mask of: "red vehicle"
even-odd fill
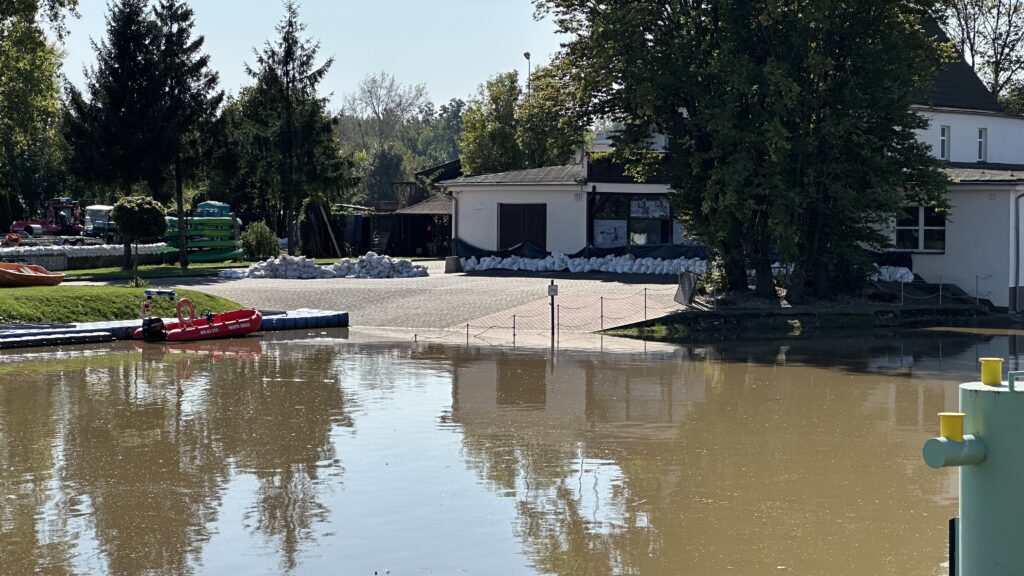
[[[154,342],[168,341],[175,342],[216,339],[243,336],[261,329],[262,317],[260,311],[249,309],[236,310],[222,313],[205,313],[197,316],[192,302],[186,298],[178,299],[176,307],[177,322],[164,323],[162,319],[148,317],[151,299],[155,297],[166,297],[172,301],[176,296],[174,290],[146,290],[140,314],[144,324],[133,333],[133,339]]]
[[[83,217],[78,201],[68,198],[57,198],[49,200],[39,220],[14,221],[10,228],[10,232],[17,233],[23,233],[30,236],[45,235],[72,236],[82,236],[84,229]]]

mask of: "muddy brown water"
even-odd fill
[[[946,558],[946,524],[956,512],[955,472],[929,470],[920,459],[921,444],[937,429],[935,412],[956,407],[956,383],[975,377],[977,356],[1016,356],[1018,337],[987,334],[915,334],[896,338],[667,347],[637,353],[532,350],[402,342],[354,342],[335,332],[313,338],[275,337],[184,345],[112,346],[0,354],[0,574],[535,574],[934,575]]]

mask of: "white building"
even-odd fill
[[[938,78],[927,105],[915,107],[931,124],[919,133],[920,140],[933,146],[934,154],[947,162],[945,170],[951,180],[948,196],[952,208],[946,219],[929,207],[909,206],[891,229],[894,251],[910,254],[913,271],[929,282],[955,283],[967,293],[992,302],[997,307],[1024,311],[1024,241],[1020,233],[1020,213],[1024,206],[1024,117],[1007,114],[966,63],[959,62],[946,69]],[[546,250],[572,254],[588,246],[607,248],[682,242],[681,229],[673,220],[666,183],[655,181],[637,183],[612,165],[581,162],[564,166],[464,177],[442,183],[454,199],[453,237],[482,250],[501,250],[528,240]]]
[[[546,250],[573,254],[588,246],[600,248],[623,248],[630,245],[659,245],[683,242],[681,227],[675,222],[668,196],[668,185],[657,181],[639,183],[615,170],[615,165],[581,162],[570,165],[464,177],[442,183],[454,199],[453,237],[478,248],[493,251],[505,249],[526,241]]]

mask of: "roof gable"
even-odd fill
[[[961,54],[956,61],[948,65],[937,74],[932,88],[927,95],[923,104],[937,107],[994,112],[1004,112],[995,95],[990,92]],[[952,41],[937,22],[929,20],[924,26],[924,33],[944,43]]]

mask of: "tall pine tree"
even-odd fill
[[[274,161],[284,217],[289,253],[295,255],[298,245],[298,218],[302,201],[318,183],[308,179],[309,161],[316,157],[317,133],[322,133],[326,100],[318,96],[316,89],[334,61],[330,57],[322,64],[316,65],[319,44],[301,36],[305,26],[299,20],[297,3],[291,0],[285,3],[285,17],[276,27],[279,36],[276,41],[266,43],[261,51],[256,53],[256,68],[247,66],[247,71],[257,82],[258,88],[269,96],[268,101],[276,111],[262,129],[274,151],[267,156]],[[313,174],[319,180],[325,175]]]
[[[155,22],[148,17],[146,0],[118,0],[111,4],[107,20],[107,37],[99,43],[93,42],[97,60],[96,66],[87,70],[85,95],[72,85],[68,86],[68,116],[66,124],[67,135],[72,146],[73,166],[77,176],[86,181],[116,186],[124,194],[129,194],[133,186],[141,182],[157,187],[161,177],[159,113],[162,96],[158,65],[159,34]]]
[[[183,196],[184,181],[194,175],[199,166],[216,111],[223,99],[223,92],[217,90],[218,74],[209,68],[209,56],[202,52],[204,36],[192,37],[194,13],[190,6],[180,0],[161,0],[155,9],[155,17],[161,32],[159,52],[160,79],[162,91],[161,122],[163,129],[163,151],[173,163],[175,203],[178,217],[179,261],[183,269],[188,267],[186,240],[187,222]]]
[[[85,182],[115,187],[123,195],[131,194],[133,187],[141,183],[147,184],[151,193],[159,194],[163,187],[165,170],[163,154],[161,121],[162,85],[159,68],[160,36],[158,26],[148,13],[146,0],[114,0],[106,20],[107,38],[99,43],[93,42],[97,60],[96,66],[86,71],[86,94],[82,94],[76,87],[68,85],[68,112],[65,124],[66,136],[71,146],[71,165],[73,173]],[[125,244],[126,268],[131,266],[131,245]]]

